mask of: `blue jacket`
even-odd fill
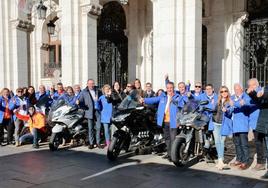
[[[200,101],[209,101],[209,103],[208,104],[203,106],[203,107],[213,110],[215,110],[215,108],[217,104],[218,100],[218,97],[215,92],[213,96],[211,99],[206,95],[208,94],[204,93],[202,94],[198,97],[199,102]],[[209,130],[214,130],[214,125],[212,121],[212,117],[213,113],[211,112],[209,112],[205,111],[204,114],[208,116],[210,120],[209,125]],[[214,101],[213,103],[211,102]]]
[[[105,95],[103,95],[98,99],[98,103],[97,108],[101,113],[101,123],[109,123],[107,124],[111,123],[112,113],[113,106],[112,108],[112,103],[108,103],[107,99]]]
[[[58,92],[59,91],[55,91],[55,93],[50,97],[54,100],[53,101],[59,100],[58,99],[62,96],[66,93],[65,90],[61,96]]]
[[[234,103],[234,105],[232,109],[233,117],[233,133],[246,132],[248,132],[250,127],[249,126],[249,121],[248,110],[250,107],[250,97],[245,93],[243,93],[240,98],[237,99],[234,94],[231,98]],[[244,100],[245,104],[242,106],[240,105],[240,101],[243,100]]]
[[[71,106],[74,106],[72,107],[76,106],[76,101],[78,100],[76,96],[75,95],[71,96],[70,96],[66,93],[62,95],[57,99],[60,100],[58,99],[63,99],[65,102]]]
[[[5,106],[6,108],[6,102],[2,96],[0,96],[0,123],[2,123],[4,118]],[[9,110],[13,111],[15,106],[15,105],[12,101],[10,97],[8,100],[8,106]]]
[[[145,98],[144,101],[145,104],[158,104],[157,119],[157,125],[162,127],[164,121],[165,111],[166,106],[168,97],[167,96],[166,94],[162,94],[161,96],[149,98]],[[179,106],[182,104],[183,98],[181,97],[177,94],[175,94],[172,98],[172,100],[169,107],[170,109],[170,128],[175,128],[177,127],[177,123],[176,116],[180,108]]]

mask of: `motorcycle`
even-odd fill
[[[69,142],[72,140],[78,142],[76,143],[80,143],[81,141],[85,143],[87,138],[88,132],[87,124],[84,120],[84,111],[75,107],[68,105],[65,101],[60,99],[52,105],[51,110],[49,114],[49,118],[51,123],[52,128],[52,132],[49,143],[49,147],[51,151],[54,151],[58,149],[59,145],[63,144],[64,143]]]
[[[201,157],[205,156],[206,158],[211,160],[217,158],[216,150],[214,144],[214,140],[212,134],[207,131],[207,127],[209,122],[208,116],[204,115],[204,111],[211,112],[211,110],[203,106],[208,104],[208,101],[203,101],[199,102],[191,99],[177,115],[177,121],[179,125],[179,133],[176,137],[172,145],[171,152],[171,159],[173,163],[177,166],[183,166],[187,164],[190,160],[196,157]]]
[[[123,100],[119,106],[117,111],[112,119],[112,123],[119,129],[114,132],[109,148],[108,146],[107,157],[110,161],[116,160],[122,150],[129,151],[133,151],[137,154],[145,154],[155,152],[162,152],[165,148],[165,146],[162,129],[157,126],[155,119],[155,111],[152,109],[144,106],[140,106],[137,100],[133,99],[129,96]]]

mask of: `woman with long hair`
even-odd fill
[[[233,102],[231,101],[229,89],[225,86],[221,86],[219,91],[218,100],[215,104],[214,107],[214,112],[212,117],[213,129],[213,133],[215,141],[215,144],[218,156],[218,162],[216,166],[219,170],[222,170],[227,168],[227,166],[224,162],[224,150],[225,144],[224,146],[226,136],[230,135],[232,132],[232,130],[231,107],[233,106]]]

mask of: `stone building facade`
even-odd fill
[[[36,87],[40,84],[51,85],[61,81],[65,85],[80,84],[84,86],[88,78],[93,78],[100,85],[118,80],[123,84],[133,80],[138,77],[144,85],[147,82],[152,82],[155,89],[164,87],[164,75],[168,73],[171,80],[177,83],[181,81],[201,81],[205,83],[213,83],[218,89],[220,85],[226,85],[231,88],[233,84],[238,82],[244,84],[249,77],[258,77],[262,84],[267,84],[268,70],[266,65],[268,53],[266,49],[268,41],[266,37],[268,32],[267,11],[268,0],[128,0],[128,4],[121,4],[119,0],[43,0],[44,5],[48,7],[47,17],[44,21],[37,18],[36,5],[39,1],[26,1],[27,7],[21,10],[18,4],[20,0],[0,0],[1,11],[0,16],[0,88],[7,87],[14,89],[19,86],[32,85]],[[262,33],[253,39],[254,31],[250,29],[256,20],[259,24],[255,24],[257,28],[264,27]],[[51,19],[56,26],[54,35],[49,35],[47,31],[47,24]]]

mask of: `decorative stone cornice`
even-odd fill
[[[89,3],[91,4],[83,4],[81,5],[82,13],[82,14],[86,14],[94,16],[99,16],[101,13],[101,11],[103,7],[101,5],[97,4]]]
[[[248,12],[235,12],[234,14],[233,12],[233,16],[234,22],[235,22],[239,24],[244,25],[248,20],[248,16],[249,16]]]
[[[17,20],[13,20],[9,21],[11,22],[11,25],[13,29],[15,28],[19,30],[27,32],[31,32],[33,31],[35,26],[33,25],[31,21],[26,20],[22,20],[16,19]]]

